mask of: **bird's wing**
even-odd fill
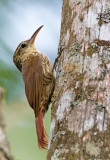
[[[30,105],[33,109],[35,113],[36,131],[37,131],[38,143],[40,149],[45,148],[47,147],[48,143],[48,142],[45,129],[44,127],[43,120],[42,106],[40,105],[43,105],[41,101],[44,93],[43,92],[43,81],[45,81],[44,77],[42,61],[41,57],[37,55],[32,55],[28,58],[30,59],[25,60],[25,61],[22,66],[22,73],[25,85],[25,90],[28,101]]]
[[[22,72],[23,78],[25,85],[25,90],[28,101],[30,105],[33,109],[35,113],[35,116],[37,116],[37,115],[40,110],[40,105],[41,99],[43,88],[43,75],[42,60],[40,56],[36,55],[37,56],[31,55],[23,64],[22,68]]]

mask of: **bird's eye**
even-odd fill
[[[22,48],[26,47],[26,44],[22,44],[21,46]]]

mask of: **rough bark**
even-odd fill
[[[59,48],[61,48],[60,53],[61,55],[58,60],[56,74],[56,84],[52,100],[52,116],[51,127],[50,140],[47,158],[47,160],[110,160],[110,40],[110,0],[63,0],[62,16],[61,31],[60,39]]]
[[[3,111],[2,106],[2,102],[3,94],[3,90],[4,89],[0,88],[0,160],[13,160],[13,158],[11,156],[9,147],[9,143],[8,143],[5,131],[5,126],[3,118],[2,109]]]

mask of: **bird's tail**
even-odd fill
[[[46,149],[48,144],[47,136],[44,126],[43,119],[43,115],[41,109],[38,115],[35,120],[36,124],[36,129],[38,141],[38,145],[40,149]]]

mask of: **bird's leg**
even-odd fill
[[[59,58],[61,55],[61,54],[65,47],[64,46],[66,45],[60,45],[62,46],[58,48],[58,54],[57,59],[56,57],[53,67],[53,71],[55,69],[56,71],[56,63],[57,63]]]

